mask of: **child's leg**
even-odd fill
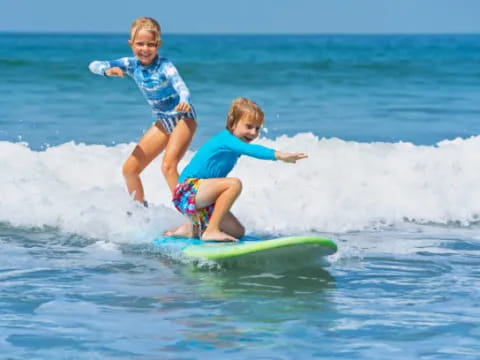
[[[190,118],[186,118],[179,121],[173,130],[168,141],[165,152],[162,165],[162,171],[172,194],[177,184],[179,175],[177,167],[179,162],[184,155],[191,142],[197,127],[195,120]]]
[[[237,239],[221,230],[225,219],[228,226],[229,230],[234,230],[235,236],[241,232],[235,230],[235,226],[232,226],[235,218],[231,215],[229,211],[234,202],[239,195],[242,189],[242,185],[239,179],[235,178],[216,178],[214,179],[204,179],[199,186],[195,200],[197,209],[203,208],[215,203],[215,206],[207,227],[202,236],[202,240],[219,241],[237,241]]]
[[[169,139],[169,135],[161,126],[153,125],[144,135],[136,146],[132,153],[123,165],[123,174],[126,181],[127,187],[129,194],[135,193],[134,199],[144,204],[144,192],[142,183],[140,178],[140,174],[149,163],[165,149]]]
[[[238,239],[239,238],[243,237],[245,234],[245,229],[244,227],[236,217],[229,211],[224,217],[221,223],[221,230],[226,233]]]
[[[178,164],[182,157],[183,157],[191,142],[197,127],[195,120],[190,118],[186,118],[179,121],[172,132],[165,151],[162,166],[162,171],[172,194],[177,184],[179,175],[178,172]],[[177,237],[194,237],[192,226],[194,225],[189,221],[188,221],[178,227],[166,231],[163,235]]]

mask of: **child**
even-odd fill
[[[140,17],[134,21],[131,27],[129,44],[135,56],[111,61],[93,61],[88,67],[94,74],[123,77],[125,72],[133,78],[151,106],[156,120],[148,131],[144,134],[123,166],[123,173],[129,193],[138,201],[147,206],[144,196],[144,189],[139,175],[149,163],[165,149],[162,167],[162,171],[171,191],[173,191],[178,179],[177,164],[183,156],[191,142],[197,126],[195,112],[191,104],[189,91],[173,64],[167,59],[158,55],[158,51],[162,44],[160,26],[156,20],[148,17]]]
[[[176,208],[192,220],[193,226],[189,223],[184,224],[177,228],[164,234],[169,236],[200,237],[205,241],[236,241],[245,234],[244,227],[230,211],[231,207],[241,191],[242,185],[238,178],[226,177],[233,168],[241,155],[246,155],[260,159],[269,160],[280,160],[291,163],[308,156],[303,153],[284,153],[258,145],[248,144],[258,137],[260,129],[264,122],[264,114],[258,105],[252,101],[245,98],[237,98],[232,102],[227,119],[226,129],[221,132],[201,147],[180,175],[179,182],[174,191],[173,202]]]

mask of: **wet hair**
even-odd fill
[[[131,26],[130,33],[131,41],[134,41],[137,35],[140,30],[145,30],[151,32],[154,36],[156,42],[160,41],[161,28],[159,23],[154,19],[150,17],[140,17],[135,19]]]
[[[261,124],[265,123],[264,122],[264,114],[260,107],[253,101],[243,97],[239,97],[232,101],[227,117],[226,127],[229,131],[233,131],[233,128],[244,115],[247,114],[251,116]]]

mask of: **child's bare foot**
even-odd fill
[[[214,230],[208,231],[208,229],[202,234],[201,239],[204,241],[209,241],[230,242],[238,242],[238,239],[235,238],[223,232],[218,230]]]
[[[175,228],[168,230],[163,233],[164,236],[177,237],[191,238],[194,236],[193,231],[192,225],[189,221]]]

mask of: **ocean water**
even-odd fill
[[[243,359],[247,358],[270,359],[477,359],[480,352],[480,221],[480,35],[317,35],[301,36],[165,35],[161,53],[175,63],[190,89],[200,124],[192,145],[179,166],[183,168],[201,144],[224,127],[226,113],[233,97],[249,96],[266,110],[266,127],[257,143],[281,150],[308,152],[309,158],[294,165],[241,158],[232,175],[242,178],[243,192],[233,209],[251,235],[266,237],[313,233],[336,240],[340,250],[322,263],[289,270],[265,271],[196,266],[175,253],[152,245],[152,239],[183,220],[170,205],[168,190],[160,171],[161,155],[142,174],[150,208],[138,208],[128,197],[121,174],[121,165],[152,121],[148,105],[131,79],[103,78],[87,71],[90,60],[112,59],[130,55],[126,34],[4,34],[0,34],[0,317],[0,354],[4,359]]]

